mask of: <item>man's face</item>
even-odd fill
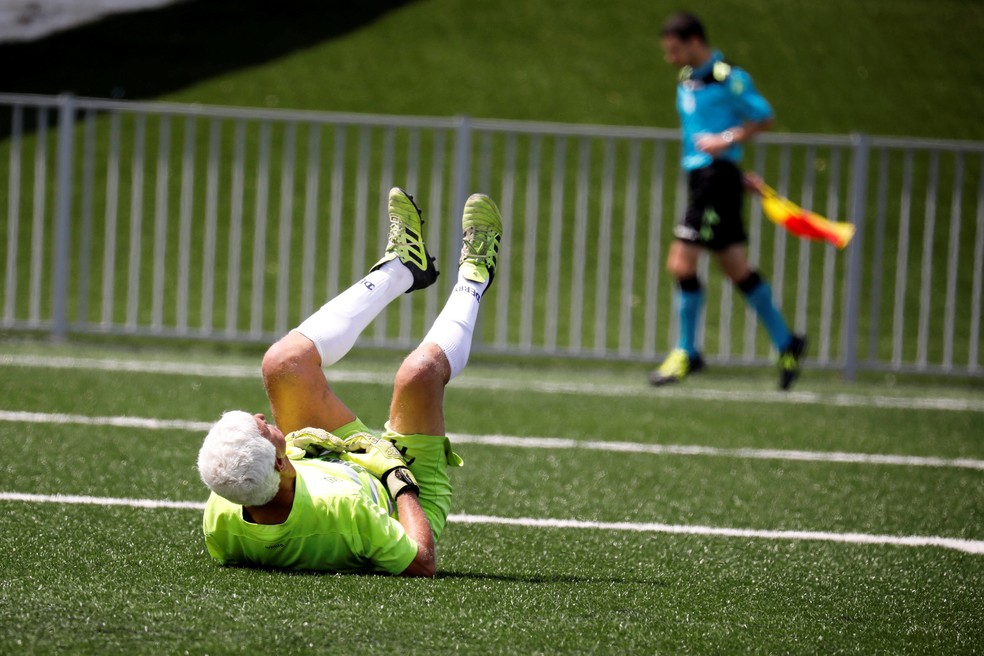
[[[700,63],[699,60],[702,44],[698,38],[694,37],[686,40],[682,40],[678,37],[674,35],[661,36],[661,43],[664,54],[664,59],[669,63],[678,68],[686,66],[694,66]]]
[[[286,450],[286,443],[284,435],[280,429],[275,426],[268,424],[265,419],[265,415],[261,413],[256,413],[254,417],[261,435],[275,446],[277,455],[280,456],[284,454]]]

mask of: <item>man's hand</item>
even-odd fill
[[[697,149],[710,155],[715,158],[719,156],[736,143],[736,139],[735,130],[727,130],[717,134],[710,134],[702,136],[696,140],[695,145]]]
[[[764,180],[756,173],[747,171],[743,173],[743,185],[749,190],[759,195],[762,195]]]
[[[357,433],[345,439],[345,459],[363,467],[383,482],[394,500],[402,493],[412,490],[419,493],[419,487],[414,476],[407,466],[413,459],[409,463],[392,442],[364,433]]]
[[[330,452],[339,453],[346,450],[346,444],[341,438],[325,430],[318,428],[309,427],[292,432],[285,436],[287,447],[288,456],[294,459],[301,459],[305,454],[313,457],[318,457]]]

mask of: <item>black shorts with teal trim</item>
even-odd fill
[[[744,198],[744,188],[741,171],[733,162],[726,160],[714,160],[710,165],[688,172],[689,197],[688,206],[683,220],[674,229],[674,237],[681,241],[698,245],[718,252],[734,244],[748,242],[743,223],[742,210]]]

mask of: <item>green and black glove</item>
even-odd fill
[[[345,459],[360,465],[383,482],[394,501],[402,493],[409,491],[419,492],[419,487],[415,478],[408,466],[413,460],[407,461],[399,449],[390,441],[365,433],[356,433],[344,440],[346,454]]]
[[[309,427],[292,432],[285,436],[288,458],[296,460],[305,457],[320,457],[328,453],[340,453],[347,450],[345,442],[337,436],[320,428]]]

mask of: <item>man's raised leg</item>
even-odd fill
[[[463,241],[458,278],[442,311],[421,343],[405,360],[397,373],[386,436],[406,451],[407,459],[420,487],[420,504],[428,518],[436,540],[443,529],[451,503],[451,487],[446,465],[458,465],[462,462],[451,450],[446,434],[443,406],[444,388],[465,366],[469,357],[481,299],[493,279],[502,231],[501,215],[492,200],[482,194],[473,194],[466,203],[462,219]]]
[[[331,431],[355,420],[356,416],[332,391],[322,371],[346,355],[368,324],[391,302],[403,293],[425,288],[436,280],[438,273],[423,243],[420,212],[409,195],[395,187],[390,191],[388,205],[390,221],[389,238],[384,256],[365,277],[327,303],[268,350],[263,360],[263,379],[276,424],[285,433],[308,427],[316,427]]]

